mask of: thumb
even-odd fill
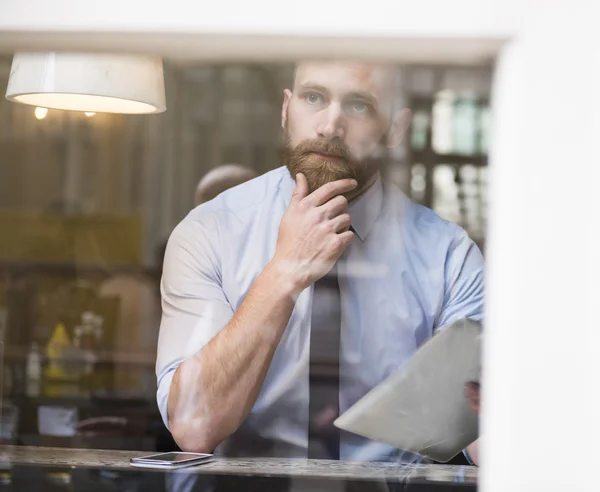
[[[306,178],[301,172],[296,175],[296,186],[294,192],[293,191],[291,202],[297,202],[301,200],[307,196],[309,191],[308,184]]]

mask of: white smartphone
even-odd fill
[[[135,457],[130,459],[130,466],[148,468],[173,469],[196,465],[206,463],[212,461],[215,457],[211,454],[180,452],[170,452],[166,453],[162,453],[140,457]]]

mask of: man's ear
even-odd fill
[[[284,92],[284,98],[282,106],[281,123],[282,128],[286,128],[287,119],[288,107],[292,97],[292,93],[289,89],[285,89]]]
[[[408,109],[401,109],[403,110],[396,111],[392,117],[392,119],[388,133],[387,144],[387,148],[393,148],[398,146],[402,141],[410,126],[412,118],[412,112]]]

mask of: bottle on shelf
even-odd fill
[[[64,396],[76,396],[78,392],[78,374],[73,370],[72,351],[73,347],[70,340],[64,323],[58,322],[46,347],[47,360],[48,362],[45,371],[44,391],[47,396],[53,397]]]
[[[42,377],[42,358],[37,344],[34,340],[31,345],[27,356],[26,367],[26,394],[31,397],[38,397],[41,391]]]
[[[98,383],[98,369],[97,365],[99,358],[103,333],[103,318],[100,316],[90,311],[86,311],[82,313],[81,322],[74,330],[74,345],[80,354],[82,365],[82,384],[85,388],[86,392],[91,392],[97,389]]]

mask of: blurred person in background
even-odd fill
[[[162,284],[163,310],[157,361],[158,402],[162,417],[183,450],[231,455],[326,458],[348,460],[414,462],[420,458],[384,444],[338,431],[331,422],[406,362],[419,347],[441,329],[462,318],[483,319],[483,256],[463,229],[438,217],[434,212],[409,200],[398,188],[384,180],[381,174],[389,149],[399,145],[410,123],[410,111],[395,104],[396,68],[382,64],[339,62],[307,62],[297,65],[292,88],[284,91],[281,121],[285,136],[281,162],[284,166],[245,183],[194,209],[175,229],[167,246]]]
[[[208,172],[199,182],[196,189],[194,197],[194,204],[197,206],[213,199],[223,192],[231,188],[257,177],[257,173],[253,170],[238,164],[225,164],[217,167]]]

